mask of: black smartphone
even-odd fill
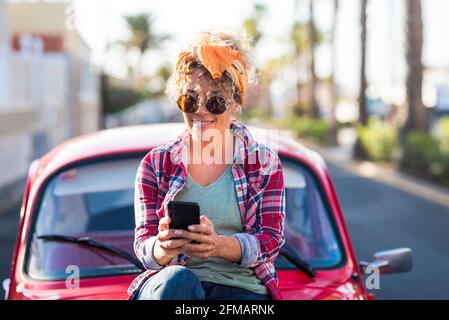
[[[199,204],[195,202],[176,201],[172,201],[168,203],[168,213],[171,221],[170,225],[170,229],[180,229],[187,230],[190,225],[200,225],[200,208]]]

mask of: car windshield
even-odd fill
[[[32,235],[28,249],[26,269],[29,276],[35,279],[48,280],[64,280],[76,267],[81,278],[117,275],[142,272],[135,265],[122,256],[106,251],[76,243],[60,241],[47,241],[41,237],[45,235],[61,235],[79,238],[86,237],[129,253],[135,258],[133,250],[134,228],[134,180],[140,158],[130,159],[110,160],[81,165],[64,171],[53,177],[46,186],[32,231]],[[286,240],[297,252],[299,256],[313,267],[318,269],[335,267],[343,258],[336,235],[329,218],[329,214],[315,181],[307,169],[297,162],[286,159],[282,161],[286,183],[286,225],[285,230]],[[280,256],[276,262],[277,269],[297,269],[294,265]]]

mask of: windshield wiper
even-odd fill
[[[61,242],[74,243],[103,250],[121,257],[127,260],[144,272],[146,270],[140,261],[125,251],[110,245],[99,242],[88,237],[74,237],[63,235],[41,235],[36,238],[47,241],[56,241]]]
[[[283,246],[281,248],[279,254],[286,258],[286,260],[287,260],[293,264],[299,269],[305,272],[309,277],[313,278],[316,276],[316,272],[312,266],[301,258],[296,252],[294,248],[286,242],[285,242]]]

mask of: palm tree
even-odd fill
[[[422,98],[423,66],[422,61],[423,39],[423,30],[422,9],[420,0],[404,0],[406,16],[405,27],[406,49],[406,62],[407,66],[406,83],[406,103],[408,111],[408,116],[401,135],[404,138],[410,131],[415,131],[428,132],[428,115],[423,105]]]
[[[301,93],[302,89],[301,80],[301,60],[306,50],[309,45],[307,31],[307,26],[300,22],[296,21],[293,26],[290,33],[290,38],[292,42],[294,54],[293,59],[295,67],[296,77],[296,100],[297,108],[299,108],[301,103]]]
[[[263,4],[255,3],[253,9],[253,15],[243,21],[243,28],[246,32],[247,34],[250,38],[254,47],[256,47],[258,43],[262,37],[262,34],[259,28],[260,19],[262,18],[266,10],[266,8]]]
[[[253,11],[251,15],[243,21],[242,26],[250,40],[252,46],[257,50],[257,45],[261,39],[263,35],[260,29],[260,22],[267,8],[262,4],[256,2],[253,7]],[[262,81],[257,84],[258,89],[261,90],[260,94],[249,94],[248,100],[250,108],[245,108],[248,112],[253,106],[260,107],[265,107],[265,111],[271,114],[271,104],[269,92],[269,88],[270,82],[264,82]]]
[[[130,32],[130,37],[126,40],[121,42],[127,50],[134,49],[132,48],[138,49],[140,54],[139,61],[139,71],[142,72],[142,66],[143,58],[146,52],[156,48],[160,48],[160,44],[164,41],[171,37],[167,35],[159,35],[154,32],[154,24],[155,18],[149,13],[143,13],[137,15],[124,17],[128,28]]]
[[[360,85],[358,102],[359,104],[359,123],[362,125],[367,125],[368,123],[367,101],[366,96],[367,85],[366,72],[366,57],[367,35],[367,10],[368,0],[360,0],[360,23],[361,31],[360,35],[361,45],[361,55],[360,78]]]
[[[272,116],[273,110],[273,106],[269,90],[273,81],[280,70],[290,64],[291,60],[289,56],[279,56],[281,57],[268,59],[262,67],[260,71],[260,83],[265,89],[262,95],[265,95],[264,99],[268,113]]]
[[[329,123],[330,127],[328,144],[335,146],[338,144],[337,135],[337,128],[336,109],[338,101],[338,95],[336,81],[335,77],[337,61],[337,52],[336,37],[338,22],[339,0],[334,0],[333,13],[332,28],[331,33],[332,55],[332,62],[331,85],[331,109]]]
[[[317,102],[316,98],[316,94],[317,78],[315,64],[315,50],[318,42],[317,35],[314,18],[314,0],[309,0],[309,20],[308,24],[309,50],[309,60],[310,84],[309,99],[310,107],[309,111],[312,118],[320,118],[320,109]]]

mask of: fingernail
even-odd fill
[[[194,226],[190,226],[187,228],[191,231],[194,231],[195,229],[195,227]]]
[[[180,230],[176,230],[173,232],[177,235],[182,235],[182,231]]]

